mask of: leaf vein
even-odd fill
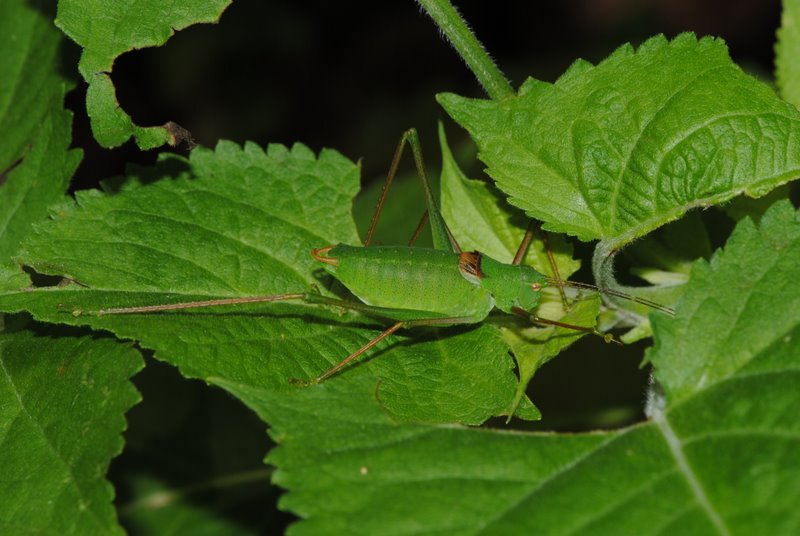
[[[720,534],[724,536],[729,536],[731,532],[724,522],[721,516],[716,510],[709,499],[700,481],[688,461],[683,451],[683,445],[681,440],[676,434],[669,422],[666,414],[658,407],[653,413],[652,420],[658,427],[664,439],[678,466],[678,470],[686,481],[697,503]]]

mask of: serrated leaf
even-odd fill
[[[170,140],[171,133],[167,126],[143,127],[135,125],[129,115],[121,109],[116,99],[114,87],[110,77],[115,59],[122,54],[131,50],[163,45],[174,33],[193,24],[216,22],[226,7],[230,4],[230,0],[179,1],[166,3],[155,0],[111,1],[89,0],[60,0],[55,24],[84,49],[79,64],[80,73],[89,86],[87,92],[87,109],[95,138],[103,147],[116,147],[134,136],[140,148],[147,149],[162,145]]]
[[[798,349],[792,335],[800,321],[800,291],[792,274],[800,258],[800,224],[796,213],[786,201],[775,205],[762,218],[758,228],[749,218],[741,221],[723,249],[717,252],[709,263],[701,261],[694,265],[691,275],[692,284],[683,296],[679,306],[682,314],[674,321],[665,323],[663,318],[654,319],[661,335],[652,352],[651,359],[657,367],[656,376],[670,399],[678,401],[701,389],[708,388],[730,377],[764,353],[771,353],[784,344]],[[718,291],[709,295],[707,287],[718,286]]]
[[[289,534],[354,533],[406,534],[412,532],[475,534],[795,534],[800,524],[798,480],[800,437],[798,374],[798,335],[797,292],[783,284],[800,276],[800,255],[794,239],[800,232],[798,215],[786,202],[767,212],[757,233],[749,222],[740,224],[725,252],[711,260],[712,271],[700,263],[678,308],[674,327],[665,316],[653,324],[658,347],[650,356],[668,392],[666,400],[654,393],[650,421],[615,431],[578,434],[526,433],[452,426],[397,425],[372,404],[373,385],[364,378],[339,406],[330,407],[321,390],[307,398],[295,392],[273,399],[244,385],[224,385],[247,402],[273,426],[271,433],[280,444],[268,457],[278,468],[273,481],[289,490],[280,505],[304,519],[290,529]],[[752,301],[773,300],[773,309],[755,322],[761,333],[753,344],[737,352],[738,366],[727,366],[731,346],[723,336]],[[688,334],[679,342],[674,335],[699,303],[723,303],[714,314],[714,328],[700,322],[697,335],[718,331],[707,342]],[[667,372],[685,367],[688,359],[695,362],[692,369],[716,370],[715,383],[675,382]],[[734,284],[736,273],[755,273],[757,285]],[[671,345],[677,342],[682,357],[676,361]],[[343,389],[344,385],[330,383],[329,390]],[[735,255],[743,249],[752,251],[742,258]]]
[[[511,263],[526,233],[529,222],[521,212],[506,204],[497,190],[491,184],[467,178],[456,162],[448,145],[443,126],[439,125],[439,137],[442,153],[442,168],[441,185],[442,195],[441,208],[444,219],[458,239],[463,250],[478,250],[502,262]],[[572,258],[572,247],[560,236],[551,236],[548,244],[552,252],[561,277],[566,279],[579,269],[581,262]],[[532,266],[542,273],[555,277],[546,252],[541,233],[537,233],[524,259],[524,263]]]
[[[6,534],[39,533],[77,534],[122,534],[112,504],[114,491],[104,477],[111,458],[120,452],[123,444],[121,434],[125,426],[124,413],[140,398],[128,379],[144,365],[137,351],[112,340],[86,336],[50,336],[27,330],[13,332],[0,330],[0,452],[0,531]]]
[[[63,207],[51,222],[27,241],[20,260],[41,273],[62,275],[81,284],[68,288],[6,293],[0,300],[3,310],[30,310],[42,320],[94,326],[134,340],[156,351],[156,356],[178,366],[185,376],[239,382],[277,392],[293,391],[287,379],[313,377],[358,349],[387,327],[381,321],[311,306],[267,303],[248,307],[187,310],[172,313],[113,316],[72,315],[73,310],[96,311],[102,308],[305,291],[315,286],[323,292],[343,290],[322,273],[310,249],[340,242],[359,244],[350,214],[351,200],[358,187],[358,168],[334,151],[323,151],[318,158],[305,147],[271,146],[266,153],[251,143],[242,148],[222,142],[215,151],[196,149],[186,165],[196,177],[189,179],[172,158],[165,162],[178,177],[151,182],[137,180],[110,196],[97,192],[79,192],[76,205]],[[436,330],[409,330],[380,344],[360,363],[329,382],[347,382],[349,376],[369,375],[375,384],[377,401],[397,419],[478,423],[507,408],[516,381],[507,351],[491,330],[468,327]]]
[[[516,97],[500,101],[473,100],[447,94],[437,97],[450,115],[470,132],[492,177],[514,205],[545,224],[545,228],[577,236],[582,240],[603,239],[612,250],[679,216],[692,207],[722,202],[743,192],[756,197],[800,174],[799,113],[794,107],[778,99],[770,87],[743,73],[729,58],[726,46],[718,40],[682,34],[670,42],[660,36],[648,40],[636,50],[624,45],[596,67],[578,60],[554,85],[530,79],[522,87]]]
[[[783,0],[782,4],[783,8],[780,27],[777,33],[778,40],[775,47],[776,57],[775,63],[776,67],[775,75],[778,88],[783,98],[796,106],[800,106],[800,53],[800,3],[796,0]]]

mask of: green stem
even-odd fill
[[[592,270],[595,282],[601,291],[606,290],[616,291],[666,306],[675,303],[682,290],[682,285],[630,287],[622,285],[615,279],[613,268],[614,258],[619,248],[619,241],[613,242],[602,240],[595,247],[592,262]],[[602,299],[613,304],[619,317],[638,323],[652,311],[652,306],[637,306],[635,302],[604,294]]]
[[[489,96],[494,100],[498,100],[515,95],[514,89],[494,63],[461,16],[449,0],[417,0],[420,4],[444,34],[474,74]]]
[[[618,289],[619,285],[616,280],[613,273],[613,259],[615,254],[615,250],[613,245],[606,241],[601,240],[596,246],[593,254],[592,263],[592,270],[596,285],[602,289],[607,288]]]

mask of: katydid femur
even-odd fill
[[[592,327],[577,326],[537,316],[542,289],[549,286],[558,288],[566,307],[565,287],[595,290],[643,304],[671,315],[671,309],[647,300],[610,290],[602,290],[592,285],[561,280],[552,257],[548,252],[554,276],[549,277],[521,263],[533,236],[533,225],[529,227],[512,262],[506,265],[477,251],[463,252],[443,219],[434,199],[426,174],[416,129],[410,129],[401,136],[363,247],[341,244],[313,249],[312,256],[322,264],[323,268],[346,287],[360,301],[331,298],[312,292],[289,293],[266,296],[240,297],[157,305],[103,309],[93,313],[98,315],[139,314],[218,306],[287,301],[295,301],[354,310],[369,316],[392,321],[392,325],[337,364],[310,380],[289,380],[300,385],[318,384],[338,373],[388,336],[402,328],[475,324],[483,321],[493,309],[520,316],[534,323],[571,329],[599,335],[608,342],[619,342],[611,336]],[[409,246],[370,246],[378,220],[406,144],[410,145],[424,192],[427,210]],[[413,247],[413,243],[426,220],[430,222],[434,249]]]

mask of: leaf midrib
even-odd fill
[[[731,532],[724,522],[723,518],[716,510],[707,495],[700,480],[689,463],[683,451],[683,443],[672,427],[665,412],[657,408],[652,415],[652,422],[657,426],[676,462],[677,469],[686,481],[697,503],[717,530],[721,536],[730,536]]]

